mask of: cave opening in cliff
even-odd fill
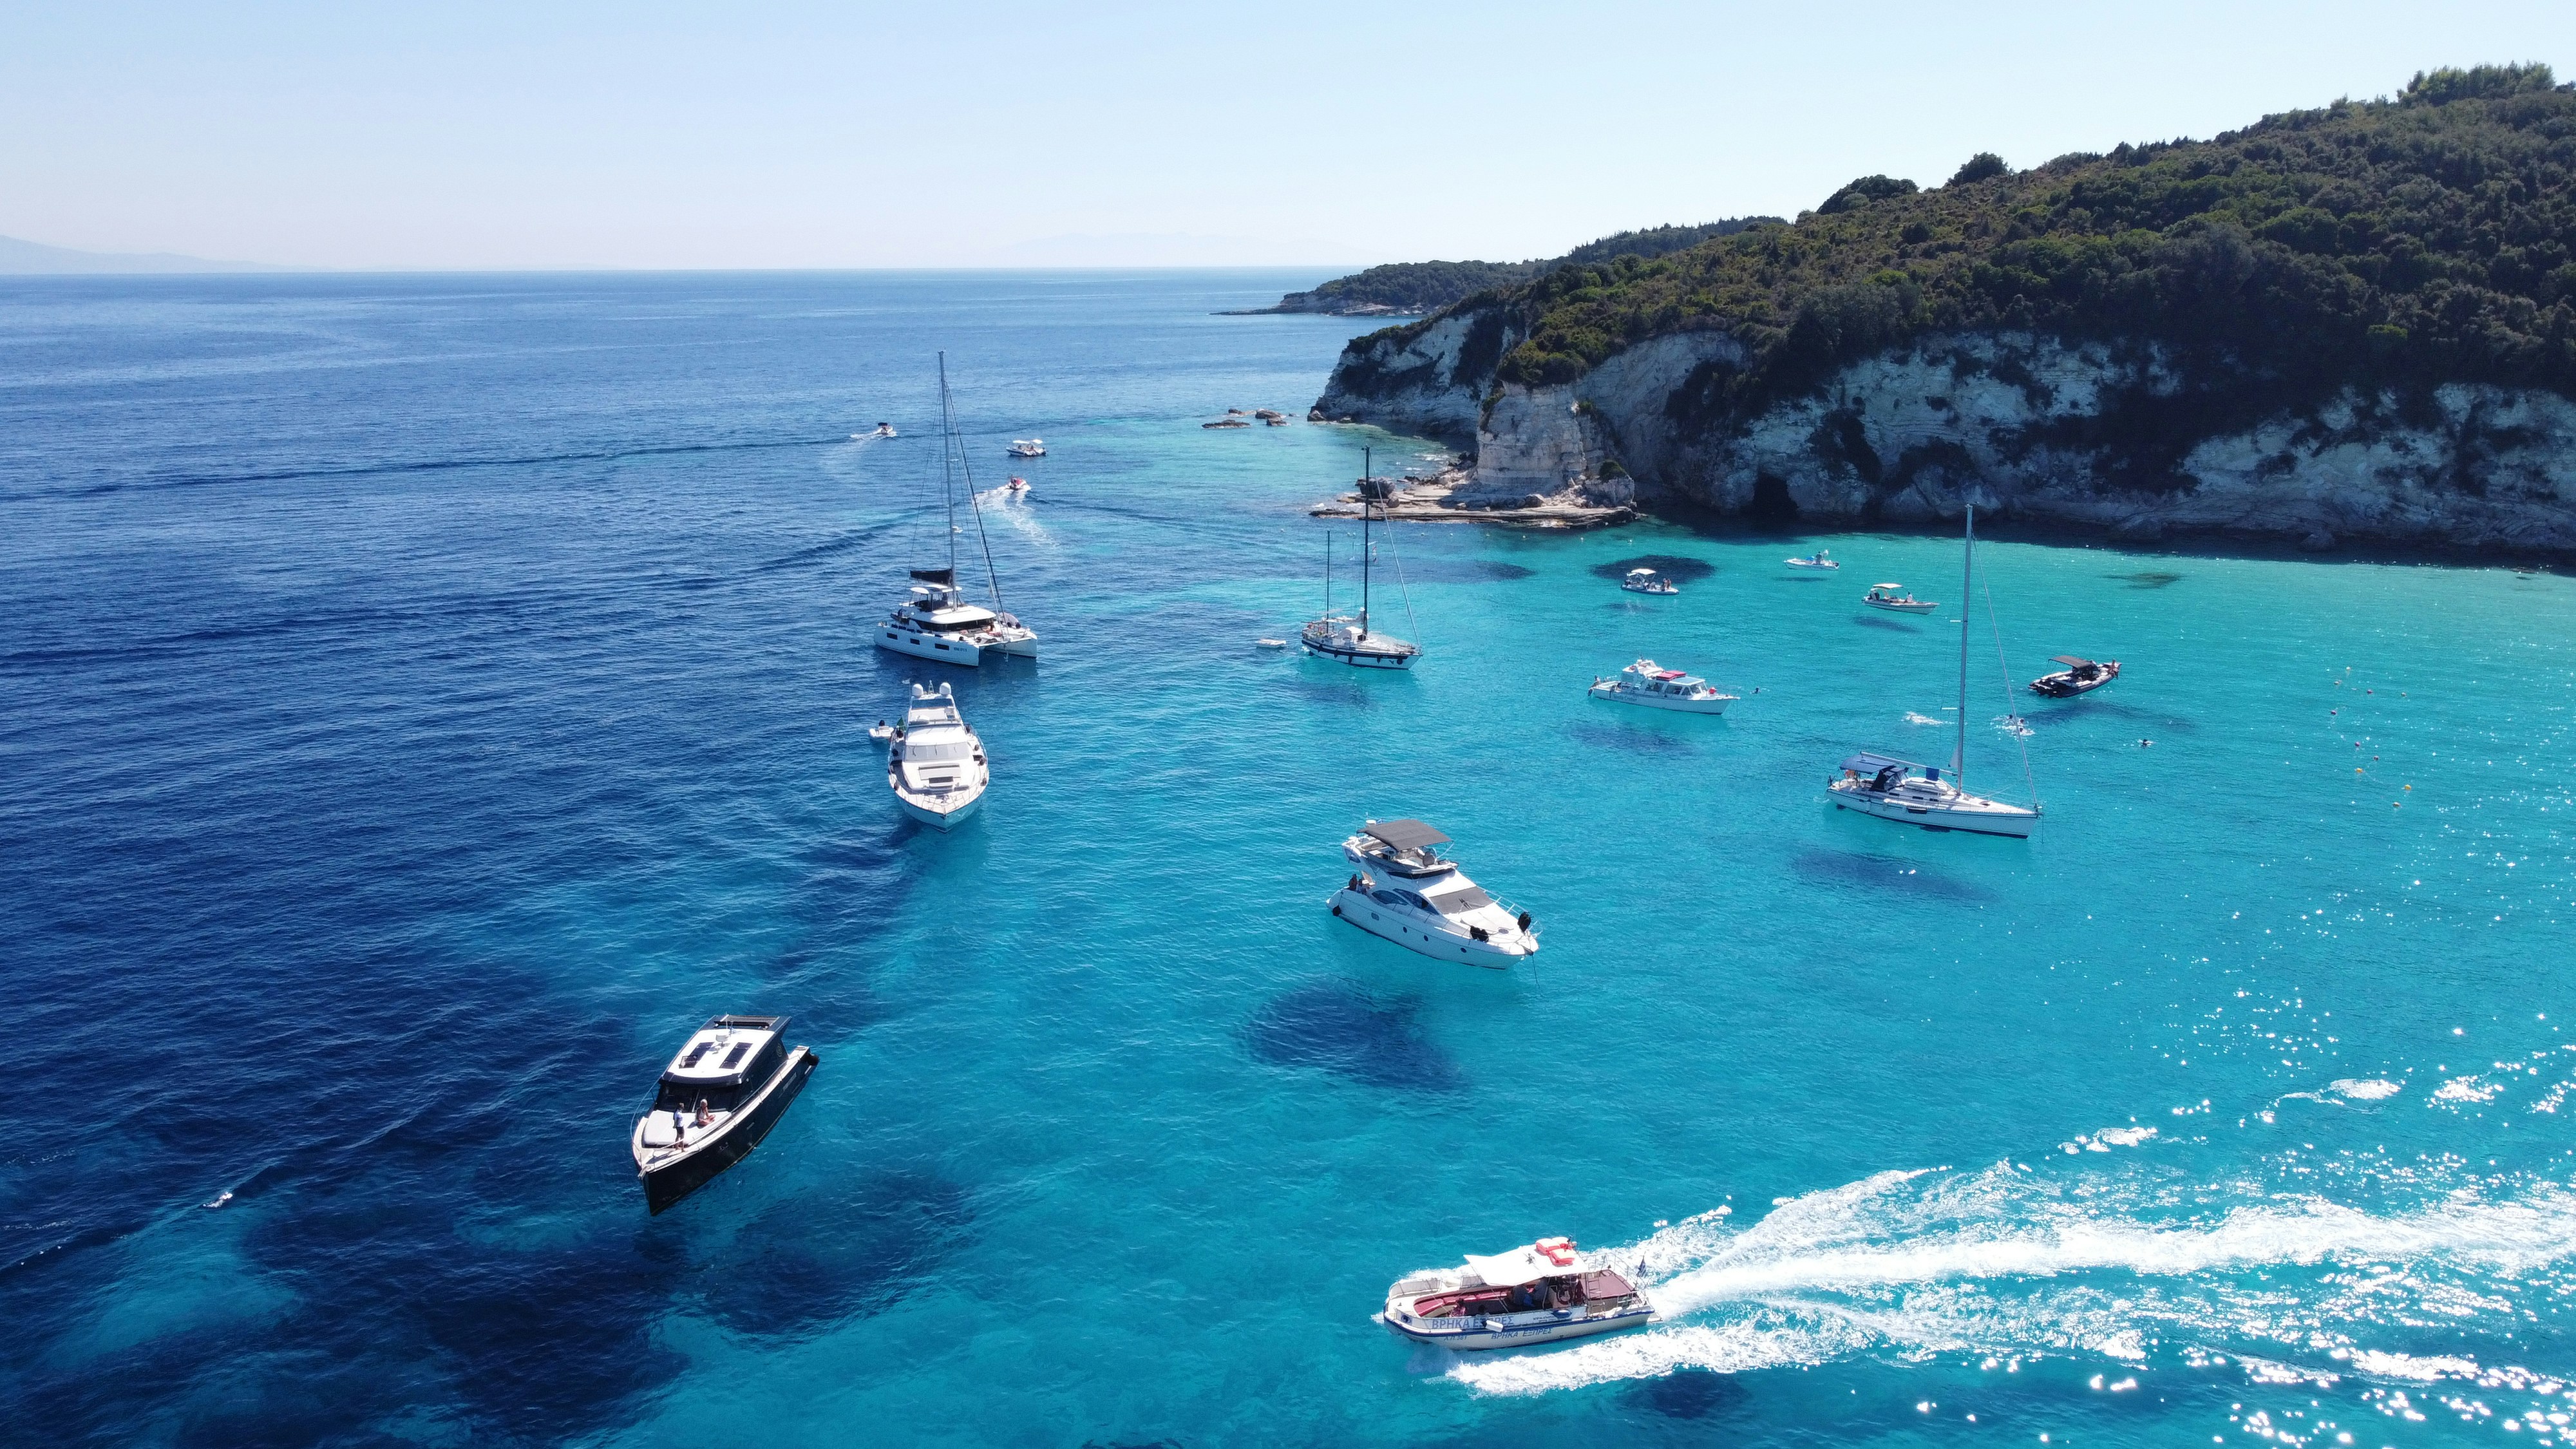
[[[1766,472],[1757,476],[1752,497],[1744,513],[1751,521],[1768,524],[1794,524],[1800,512],[1783,478]]]

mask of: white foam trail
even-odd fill
[[[2309,1194],[2268,1196],[2210,1215],[2153,1220],[2121,1205],[2156,1197],[2094,1178],[2070,1183],[2003,1164],[1975,1174],[1891,1172],[1782,1203],[1755,1225],[1731,1234],[1714,1214],[1683,1221],[1605,1259],[1638,1270],[1663,1320],[1657,1327],[1560,1351],[1460,1362],[1451,1375],[1484,1392],[1523,1393],[1702,1366],[1723,1371],[1826,1360],[1884,1344],[1910,1352],[2086,1352],[2143,1364],[2168,1331],[2226,1346],[2270,1344],[2295,1356],[2322,1349],[2365,1374],[2402,1360],[2351,1337],[2418,1316],[2510,1322],[2525,1308],[2569,1289],[2567,1274],[2537,1271],[2576,1258],[2576,1194],[2546,1183],[2497,1201],[2462,1192],[2411,1211],[2379,1215]],[[2249,1274],[2258,1269],[2322,1268],[2314,1275]]]

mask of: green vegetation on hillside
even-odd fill
[[[1625,256],[1653,258],[1681,251],[1710,239],[1737,234],[1757,224],[1779,224],[1779,218],[1741,218],[1694,226],[1665,226],[1622,233],[1578,247],[1562,258],[1508,263],[1473,261],[1387,264],[1325,283],[1308,292],[1288,294],[1277,311],[1355,312],[1368,310],[1430,312],[1488,290],[1523,282],[1561,266],[1606,263]]]
[[[1719,409],[1812,388],[1839,366],[1928,332],[2002,329],[2117,342],[2149,340],[2309,391],[2373,379],[2393,383],[2479,380],[2576,392],[2576,87],[2557,87],[2548,68],[2534,64],[2421,73],[2398,98],[2282,114],[2211,141],[2124,145],[2106,156],[2073,155],[2018,174],[1983,154],[1937,191],[1880,176],[1853,182],[1795,224],[1714,239],[1680,253],[1561,266],[1502,294],[1526,340],[1500,359],[1499,377],[1525,383],[1568,381],[1636,340],[1686,329],[1724,329],[1748,348],[1749,367],[1707,379],[1694,408]]]

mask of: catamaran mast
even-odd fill
[[[957,529],[954,522],[953,467],[950,447],[954,427],[948,387],[945,379],[944,351],[937,353],[942,420],[943,503],[946,511],[950,581],[954,584],[954,578]]]
[[[1968,627],[1972,615],[1973,551],[1973,503],[1967,504],[1963,570],[1962,608],[1958,704],[1959,720],[1957,741],[1949,768],[1954,785],[1964,790],[1964,750],[1968,722],[1967,707]]]
[[[1369,482],[1371,449],[1364,448],[1364,467],[1359,489],[1363,512],[1363,603],[1359,618],[1360,629],[1363,640],[1368,633],[1369,573],[1373,551],[1369,532],[1370,515]]]

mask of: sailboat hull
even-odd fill
[[[1394,652],[1376,649],[1347,647],[1324,643],[1307,642],[1304,647],[1307,653],[1336,660],[1352,667],[1398,670],[1410,669],[1418,656],[1418,652]]]
[[[1947,804],[1887,795],[1836,781],[1829,786],[1830,796],[1837,808],[1846,808],[1874,817],[1938,832],[1951,831],[2027,839],[2040,817],[2037,812],[1974,796],[1962,796]]]
[[[964,667],[977,667],[985,650],[965,639],[935,638],[923,634],[879,627],[876,647],[911,656]]]

